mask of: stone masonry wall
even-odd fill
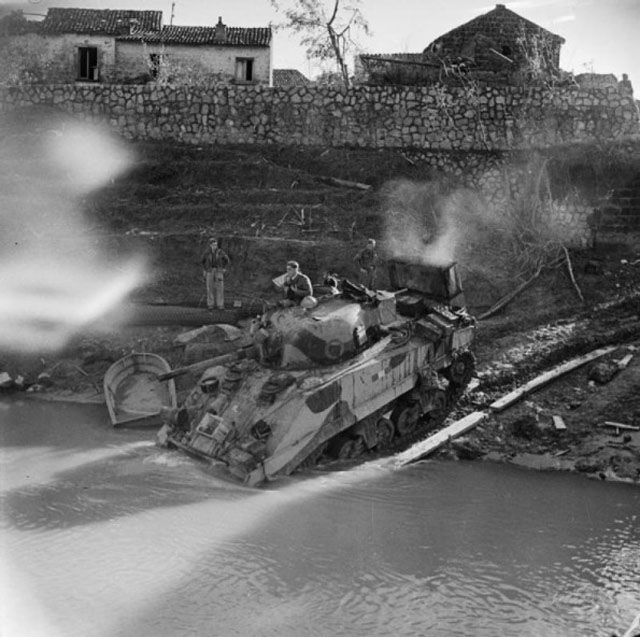
[[[638,110],[632,95],[615,87],[586,90],[571,88],[548,91],[540,87],[508,87],[480,89],[476,87],[357,87],[350,89],[323,87],[282,88],[253,86],[226,86],[209,89],[157,87],[144,85],[34,86],[0,88],[0,108],[4,111],[31,105],[52,106],[90,120],[106,123],[128,139],[170,139],[191,143],[266,143],[379,148],[427,148],[431,150],[507,150],[619,139],[640,134]]]
[[[617,85],[586,89],[575,87],[547,90],[542,87],[446,87],[441,85],[424,87],[378,87],[360,86],[349,89],[326,87],[301,87],[225,86],[208,89],[138,85],[37,85],[20,87],[0,87],[0,113],[31,106],[48,107],[73,114],[77,118],[106,125],[125,138],[140,140],[169,140],[197,144],[269,144],[400,149],[444,172],[461,176],[498,208],[508,206],[526,167],[510,175],[511,187],[504,189],[504,167],[512,154],[524,150],[640,139],[640,116],[631,91]],[[589,203],[579,201],[559,204],[557,220],[579,246],[589,242],[589,219],[593,211]]]

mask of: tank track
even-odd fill
[[[406,450],[414,444],[423,440],[429,435],[439,430],[462,396],[471,379],[475,366],[475,359],[471,356],[471,365],[464,377],[457,380],[462,382],[455,383],[449,380],[446,390],[446,407],[437,411],[437,415],[432,412],[428,412],[419,417],[416,425],[406,435],[398,435],[397,429],[393,438],[385,444],[377,444],[372,450],[362,445],[359,453],[348,458],[349,462],[391,455]],[[330,469],[331,465],[341,461],[337,458],[328,456],[327,452],[331,447],[332,441],[357,427],[359,423],[357,423],[344,432],[342,432],[316,450],[295,469],[296,472],[316,468]],[[402,403],[404,396],[400,396],[394,401],[385,406],[383,410],[385,414]]]

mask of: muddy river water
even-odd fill
[[[389,461],[378,460],[353,469],[291,477],[258,492],[225,484],[212,478],[200,462],[153,446],[154,431],[111,429],[104,407],[28,402],[0,402],[0,497],[1,509],[0,634],[10,636],[78,637],[235,636],[303,637],[308,636],[603,636],[621,634],[640,610],[640,489],[633,486],[592,481],[580,476],[541,473],[488,463],[428,461],[397,471]]]

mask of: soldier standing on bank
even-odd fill
[[[207,307],[210,311],[215,308],[224,309],[224,277],[225,271],[230,263],[230,259],[226,253],[220,248],[216,237],[210,237],[208,244],[201,257],[201,261],[203,269],[203,277],[206,285],[207,303]]]
[[[360,283],[364,285],[371,290],[375,290],[375,283],[376,269],[379,262],[379,258],[376,249],[376,240],[371,238],[367,240],[366,247],[359,251],[354,257],[354,261],[358,266],[360,270]]]

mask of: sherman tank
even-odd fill
[[[252,344],[236,352],[213,360],[180,407],[168,413],[158,436],[159,445],[175,448],[205,460],[227,477],[254,486],[320,462],[356,458],[371,452],[382,454],[405,448],[439,426],[474,373],[473,347],[476,322],[466,311],[463,291],[455,263],[437,266],[396,259],[388,262],[390,289],[374,291],[346,280],[316,297],[313,307],[273,307],[255,320],[251,328]]]

